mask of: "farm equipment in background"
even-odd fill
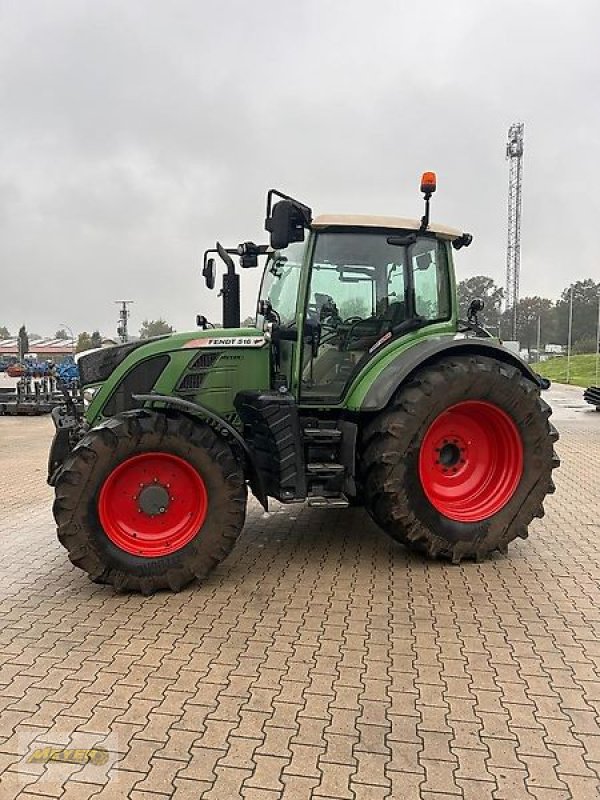
[[[79,381],[79,370],[74,358],[65,358],[56,366],[55,370],[56,376],[62,386],[68,388],[77,388]]]
[[[23,377],[26,373],[27,369],[25,365],[19,362],[14,362],[7,366],[6,371],[6,376],[13,378],[19,378]]]
[[[15,387],[0,388],[0,415],[40,415],[50,413],[57,407],[63,405],[68,397],[71,403],[82,407],[82,399],[80,395],[79,370],[73,359],[67,359],[57,366],[50,362],[37,362],[22,374]],[[18,377],[8,373],[9,377]]]
[[[584,400],[591,405],[595,406],[597,411],[600,411],[600,386],[591,386],[584,391]]]

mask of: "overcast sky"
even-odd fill
[[[463,0],[417,3],[400,0],[252,0],[185,1],[129,0],[0,0],[0,321],[14,332],[23,321],[33,333],[52,334],[64,322],[77,331],[97,329],[114,336],[118,298],[134,300],[131,323],[136,333],[143,318],[164,317],[179,330],[193,329],[196,312],[220,319],[220,299],[205,289],[199,275],[202,250],[219,239],[230,246],[246,239],[263,240],[265,190],[273,186],[300,197],[317,212],[353,212],[419,216],[423,210],[417,184],[423,169],[439,173],[431,218],[474,233],[474,245],[457,254],[457,275],[487,274],[504,283],[508,165],[504,158],[507,130],[512,121],[525,121],[525,142],[521,295],[538,294],[554,297],[572,280],[600,276],[598,238],[600,163],[600,2],[593,0]],[[242,314],[253,312],[259,271],[244,273]]]

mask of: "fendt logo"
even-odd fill
[[[267,340],[262,336],[253,336],[249,337],[203,338],[188,341],[183,347],[187,349],[196,348],[219,347],[252,347],[257,348],[265,345]]]

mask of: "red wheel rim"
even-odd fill
[[[182,548],[191,541],[203,525],[208,510],[208,496],[204,481],[194,468],[185,460],[169,453],[147,452],[132,457],[119,464],[107,477],[101,489],[98,500],[98,510],[100,522],[108,538],[119,548],[136,556],[152,558],[168,555]]]
[[[448,408],[434,420],[424,436],[419,455],[419,474],[424,493],[435,509],[448,518],[462,522],[478,522],[493,516],[509,502],[519,484],[523,470],[523,446],[517,426],[505,412],[491,403],[482,401],[464,401]]]

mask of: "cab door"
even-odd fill
[[[273,363],[274,371],[281,373],[287,382],[287,386],[294,390],[297,383],[295,379],[299,337],[298,328],[298,318],[302,319],[302,314],[297,311],[302,305],[299,299],[303,284],[302,277],[307,248],[307,241],[291,243],[287,248],[273,252],[268,257],[262,281],[257,312],[257,328],[265,330],[269,314],[277,323],[277,333],[273,343],[273,357],[278,363]]]

